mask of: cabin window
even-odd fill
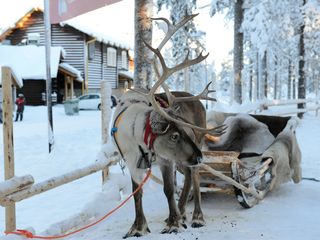
[[[94,59],[95,49],[95,42],[92,42],[88,44],[88,58],[89,60],[93,60]]]
[[[121,57],[122,61],[122,68],[124,69],[128,69],[127,64],[127,52],[123,50],[122,53],[122,59]]]
[[[107,47],[107,65],[111,67],[115,67],[117,66],[116,59],[116,49],[114,48],[109,47],[108,49]]]

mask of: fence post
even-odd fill
[[[5,181],[13,177],[14,177],[14,167],[13,134],[13,120],[12,113],[13,115],[12,90],[12,75],[10,67],[2,67],[2,77],[3,99],[3,141],[4,159],[5,177]],[[16,218],[15,203],[12,203],[5,208],[5,217],[6,231],[12,231],[16,229]]]
[[[101,114],[102,134],[102,143],[103,145],[107,143],[109,139],[110,129],[109,129],[111,114],[111,87],[107,81],[102,79],[101,84]],[[102,179],[103,183],[108,179],[109,171],[109,166],[102,171]]]

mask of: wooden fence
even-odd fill
[[[315,99],[292,99],[288,100],[269,100],[261,103],[258,108],[253,112],[256,114],[263,114],[267,112],[268,110],[272,110],[272,114],[277,115],[289,115],[301,113],[311,112],[315,112],[315,115],[318,116],[318,114],[320,107],[320,103]],[[300,104],[304,104],[304,108],[298,108],[297,105]],[[278,107],[277,109],[274,107]]]
[[[2,74],[1,74],[3,97],[3,140],[5,181],[0,183],[0,205],[5,207],[5,231],[9,232],[16,230],[16,212],[15,203],[25,199],[44,192],[70,182],[89,175],[99,171],[103,171],[103,180],[106,180],[108,172],[108,167],[118,162],[120,157],[118,153],[116,152],[104,159],[82,168],[80,168],[60,176],[54,177],[39,183],[35,184],[33,177],[29,175],[18,177],[15,176],[14,165],[13,130],[13,118],[12,120],[13,107],[12,86],[15,82],[19,82],[11,68],[7,67],[2,67],[1,70]],[[107,126],[103,126],[102,137],[105,144],[107,140],[108,128],[109,122],[105,119],[104,122]],[[110,106],[110,102],[102,103],[102,116],[106,115],[106,111],[111,111],[105,106]],[[103,97],[106,99],[111,98],[110,97]]]

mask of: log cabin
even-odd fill
[[[101,80],[107,80],[113,89],[113,94],[118,95],[128,86],[132,84],[133,75],[132,70],[132,57],[128,54],[131,47],[122,40],[118,40],[110,33],[105,33],[108,31],[93,31],[90,27],[79,24],[75,21],[69,21],[56,24],[51,24],[51,48],[58,47],[62,48],[58,67],[56,72],[52,73],[52,94],[57,94],[57,102],[60,103],[66,99],[92,92],[100,92],[100,84]],[[45,45],[45,30],[43,9],[37,8],[32,8],[16,22],[0,33],[0,49],[6,45],[17,46],[35,45],[40,47]],[[43,97],[45,90],[45,79],[35,79],[23,77],[23,87],[18,91],[24,94],[30,105],[40,105],[44,104]],[[20,57],[24,57],[23,53]]]

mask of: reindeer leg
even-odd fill
[[[164,192],[167,198],[168,203],[169,207],[169,216],[167,220],[167,224],[165,228],[160,232],[163,233],[175,233],[179,232],[179,228],[184,225],[181,221],[181,216],[177,207],[174,197],[174,174],[173,165],[169,164],[171,165],[160,166],[160,167],[162,174],[164,185]]]
[[[130,237],[139,237],[144,235],[150,231],[148,227],[146,219],[144,215],[142,204],[142,190],[140,190],[134,195],[135,207],[135,213],[136,215],[135,220],[132,226],[126,235],[123,237],[124,239]],[[134,192],[137,189],[138,185],[132,178],[132,188]]]
[[[185,219],[186,221],[186,210],[185,212],[186,204],[187,204],[191,188],[191,169],[187,167],[181,167],[184,174],[184,183],[182,191],[179,199],[178,206],[181,215],[184,221]]]
[[[195,168],[192,168],[192,178],[193,184],[194,204],[194,210],[192,219],[192,223],[191,227],[196,228],[197,228],[201,227],[205,225],[205,223],[203,215],[201,208],[201,200],[200,183],[199,168]]]

